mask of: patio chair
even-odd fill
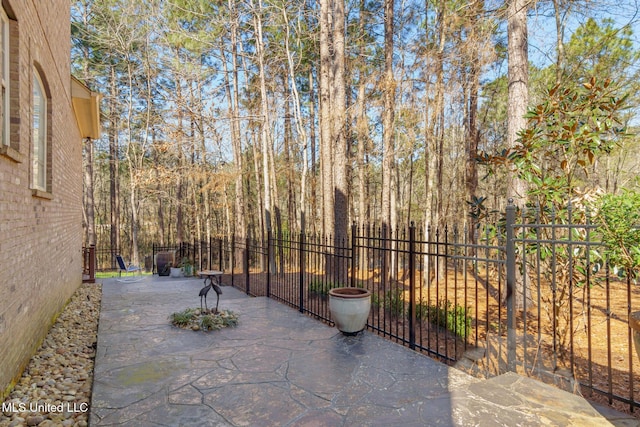
[[[141,273],[143,269],[130,263],[127,265],[121,255],[116,255],[116,259],[118,264],[118,281],[123,282],[134,282],[138,281],[142,279],[141,275],[135,273]],[[123,271],[127,275],[123,277],[122,275]]]

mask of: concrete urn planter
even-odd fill
[[[345,335],[354,335],[361,331],[366,327],[366,323],[369,315],[371,304],[371,292],[366,289],[350,287],[342,287],[329,290],[329,308],[332,319],[335,323],[336,327]]]
[[[638,356],[640,359],[640,311],[635,311],[630,314],[628,323],[633,332],[633,340],[635,349]]]
[[[178,278],[183,277],[183,273],[181,268],[177,267],[171,267],[170,270],[170,277],[174,278]]]

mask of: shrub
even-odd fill
[[[619,276],[627,275],[631,278],[636,278],[640,272],[640,193],[630,191],[626,191],[617,195],[609,194],[605,195],[600,199],[595,219],[595,223],[599,226],[598,230],[601,234],[606,247],[605,253],[612,268]]]
[[[325,281],[321,279],[315,279],[310,282],[309,287],[309,292],[312,294],[321,296],[326,297],[331,289],[343,286],[341,284],[330,281]]]
[[[387,309],[388,309],[392,316],[401,317],[406,313],[405,307],[404,294],[402,289],[397,288],[388,291],[385,296],[385,305]]]
[[[471,317],[466,315],[466,309],[458,305],[454,307],[451,302],[443,300],[434,305],[422,302],[416,306],[416,319],[427,321],[437,326],[445,328],[464,340],[470,334],[471,328]]]
[[[172,324],[180,328],[207,331],[218,330],[224,327],[232,327],[238,325],[238,316],[233,312],[229,310],[224,310],[217,313],[207,314],[200,311],[200,309],[188,308],[181,312],[174,313],[169,316]]]

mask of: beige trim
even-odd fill
[[[90,90],[76,78],[71,76],[72,102],[77,122],[82,138],[99,139],[101,131],[100,126],[99,103],[100,95]]]
[[[35,197],[43,199],[51,200],[53,199],[53,195],[49,192],[43,190],[37,189],[33,188],[35,189],[31,189],[32,193],[32,196]]]
[[[0,155],[4,156],[12,160],[17,163],[21,163],[24,161],[24,157],[21,153],[7,145],[4,145],[0,144]]]

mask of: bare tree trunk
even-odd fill
[[[156,180],[157,210],[158,231],[159,233],[160,245],[162,246],[166,245],[167,241],[165,226],[164,215],[164,200],[162,196],[162,187],[159,170],[156,166],[154,169]],[[158,150],[157,148],[153,150],[153,158],[155,164],[159,164],[160,160],[158,154]],[[155,148],[157,143],[155,133],[154,131],[152,134],[152,144]]]
[[[291,95],[287,75],[283,76],[284,114],[284,137],[283,141],[284,145],[283,150],[283,154],[286,167],[287,195],[287,217],[288,229],[292,231],[296,229],[298,222],[296,218],[296,208],[294,184],[294,179],[293,175],[295,168],[292,162],[291,149],[293,136],[291,118],[292,120],[291,105]]]
[[[469,76],[468,115],[467,136],[466,134],[467,143],[465,183],[466,191],[466,200],[471,200],[477,196],[478,179],[477,164],[476,159],[480,134],[479,133],[477,119],[481,67],[480,60],[480,37],[477,30],[477,25],[484,7],[484,1],[479,1],[471,12],[470,27],[471,58]],[[470,243],[475,243],[475,232],[477,221],[470,217],[468,233],[468,238]]]
[[[235,189],[236,193],[235,202],[235,221],[234,232],[237,236],[242,237],[246,236],[245,210],[245,199],[243,189],[243,171],[244,173],[241,138],[239,123],[239,98],[238,94],[239,90],[237,31],[238,31],[238,21],[236,4],[236,0],[229,0],[228,3],[230,12],[232,16],[231,25],[231,49],[233,85],[233,95],[231,95],[226,67],[226,61],[222,61],[225,68],[225,78],[227,97],[229,101],[228,113],[230,117],[231,125],[231,135],[235,169]]]
[[[181,82],[176,78],[176,91],[177,113],[176,147],[178,172],[176,176],[176,243],[179,244],[183,242],[184,238],[184,213],[183,209],[184,203],[184,184],[182,174],[181,172],[184,167],[184,157],[182,147],[184,142],[183,119],[183,99],[181,86]]]
[[[335,153],[333,166],[334,164],[334,238],[335,244],[338,248],[338,256],[334,263],[337,267],[334,276],[338,282],[344,285],[348,284],[348,265],[342,249],[346,247],[348,236],[349,212],[349,186],[348,177],[349,154],[347,147],[346,74],[345,51],[345,35],[346,31],[345,16],[345,0],[334,0],[333,15],[333,37],[332,92],[331,110],[333,114],[333,127],[334,147]]]
[[[258,201],[259,212],[264,212],[265,206],[263,197],[264,191],[261,194],[260,189],[261,178],[260,173],[260,163],[259,165],[260,157],[259,152],[256,147],[257,143],[256,138],[254,133],[253,139],[253,143],[251,145],[253,152],[254,168],[254,172],[256,184],[256,193]],[[265,234],[266,226],[264,221],[266,216],[263,215],[257,215],[260,229],[261,236],[264,240]],[[258,237],[256,234],[252,237]]]
[[[526,124],[525,116],[527,109],[529,96],[528,91],[528,55],[527,0],[510,0],[508,4],[508,53],[509,57],[508,64],[508,128],[507,143],[510,148],[516,146],[519,131],[525,128]],[[508,185],[508,196],[513,198],[516,204],[520,204],[526,200],[526,188],[523,182],[510,174]]]
[[[367,201],[368,197],[367,190],[368,186],[367,179],[367,167],[366,158],[367,144],[369,139],[368,124],[365,107],[366,86],[365,67],[361,65],[358,69],[358,93],[355,106],[355,111],[356,133],[358,142],[357,147],[358,199],[358,214],[357,219],[360,230],[364,230],[365,225],[368,225],[369,221],[367,209]],[[360,0],[359,7],[360,11],[359,18],[358,30],[360,34],[364,34],[365,28],[365,0]],[[360,254],[359,264],[362,271],[368,271],[369,265],[369,255],[367,250],[362,250]],[[366,46],[364,39],[359,38],[359,55],[363,58]]]
[[[120,200],[119,177],[119,152],[118,131],[119,127],[117,103],[117,84],[115,70],[115,66],[112,66],[110,84],[111,88],[110,111],[110,126],[108,135],[109,141],[109,161],[110,193],[110,240],[111,250],[119,253],[121,249],[120,234]]]
[[[331,109],[334,114],[333,127],[333,134],[335,143],[334,174],[335,195],[334,200],[334,236],[339,243],[347,238],[349,218],[349,195],[348,172],[349,153],[347,147],[346,129],[347,125],[346,114],[346,81],[345,50],[345,34],[346,30],[345,19],[345,5],[344,0],[334,0],[333,17],[334,21],[333,36],[333,57],[334,63],[332,67],[333,72],[332,81],[333,85]]]
[[[264,187],[264,222],[265,228],[264,232],[268,232],[272,227],[271,221],[272,210],[271,187],[270,183],[269,146],[270,143],[269,130],[270,123],[269,116],[265,75],[264,66],[264,50],[261,15],[263,10],[261,0],[258,0],[258,9],[256,10],[252,0],[251,1],[251,6],[254,11],[253,20],[256,33],[255,39],[256,45],[256,52],[259,69],[259,78],[261,105],[261,138],[263,179]]]
[[[357,149],[358,151],[357,165],[358,177],[358,215],[357,220],[362,225],[370,221],[366,214],[367,210],[367,195],[366,170],[367,166],[366,161],[366,155],[367,143],[369,138],[368,131],[368,126],[364,102],[365,94],[365,84],[362,70],[360,74],[360,80],[358,88],[358,95],[356,103],[356,132],[358,143]]]
[[[314,234],[317,230],[318,217],[317,198],[317,172],[318,170],[316,156],[316,130],[315,126],[316,116],[316,102],[313,70],[309,70],[309,77],[310,95],[311,99],[309,103],[309,143],[310,159],[311,167],[310,212],[311,216],[310,220],[311,226],[311,230]]]
[[[382,172],[382,192],[381,201],[383,230],[389,233],[387,237],[391,237],[395,227],[391,220],[397,216],[392,211],[396,209],[395,202],[395,196],[393,188],[395,156],[394,127],[395,81],[393,73],[393,53],[394,45],[393,41],[394,23],[394,0],[385,0],[384,9],[385,71],[384,75],[383,96],[384,103],[383,112],[383,149]],[[383,272],[383,277],[389,279],[395,275],[395,257],[391,256],[393,248],[389,240],[385,239],[385,260],[384,265],[388,271]]]
[[[320,118],[320,143],[321,165],[322,211],[322,235],[328,235],[334,228],[334,207],[333,162],[333,133],[331,117],[331,73],[332,62],[331,47],[332,42],[330,36],[332,10],[331,9],[331,0],[320,0],[320,65],[319,88]]]
[[[435,160],[433,174],[436,188],[431,190],[435,196],[435,200],[433,204],[432,223],[436,230],[441,232],[444,228],[442,213],[443,214],[444,191],[443,186],[444,139],[444,54],[446,41],[445,24],[446,4],[445,0],[441,0],[438,5],[438,48],[436,60],[436,80],[435,95],[436,101],[433,113],[434,115],[433,132],[435,155]],[[440,260],[436,264],[438,268],[432,268],[431,271],[436,275],[438,280],[444,279],[446,264]],[[443,246],[438,245],[438,254],[443,255]]]
[[[425,96],[424,127],[425,149],[424,157],[425,177],[424,229],[426,242],[430,241],[434,215],[434,197],[433,193],[434,186],[436,165],[435,146],[435,128],[437,105],[432,105],[429,96],[431,84],[429,79],[426,80]],[[440,62],[437,55],[431,55],[430,49],[425,49],[424,60],[425,64],[429,64],[432,60],[432,56],[436,58],[436,63],[435,68],[439,69],[438,63]],[[424,254],[424,265],[428,273],[433,272],[432,267],[434,264],[430,255]],[[424,286],[429,285],[431,278],[428,274],[424,274]],[[425,14],[429,13],[430,1],[425,1]],[[429,39],[429,28],[425,27],[425,38]],[[432,248],[428,247],[425,252],[429,253]]]
[[[565,53],[563,37],[564,35],[564,27],[563,20],[561,16],[561,11],[560,0],[553,0],[554,10],[555,14],[556,30],[557,57],[556,62],[556,84],[560,84],[562,80],[562,76],[564,72],[565,58]]]
[[[391,228],[391,210],[396,208],[391,204],[392,183],[392,179],[394,163],[394,152],[395,148],[394,141],[394,122],[395,82],[393,72],[393,30],[394,32],[393,0],[385,0],[384,4],[385,62],[385,67],[383,91],[384,106],[383,109],[383,150],[382,173],[382,198],[381,202],[382,212],[382,224]]]
[[[526,124],[525,116],[528,104],[528,45],[527,40],[528,36],[527,23],[527,0],[510,0],[508,4],[508,109],[507,113],[508,125],[508,139],[507,143],[509,147],[515,147],[518,139],[518,132],[525,128]],[[512,174],[507,177],[508,197],[513,198],[516,205],[522,207],[526,201],[526,186],[524,182]],[[516,307],[522,310],[525,300],[529,299],[529,291],[524,288],[524,281],[520,269],[515,269],[518,276],[516,287]]]
[[[285,42],[285,49],[287,57],[288,70],[289,74],[288,78],[291,86],[293,109],[299,146],[302,154],[302,166],[300,188],[300,198],[297,215],[298,217],[297,227],[300,232],[305,232],[306,222],[305,216],[307,211],[306,206],[306,187],[308,171],[307,133],[302,120],[301,105],[299,93],[296,82],[293,57],[289,45],[289,23],[286,9],[283,7],[283,14],[285,22],[286,31]],[[310,125],[313,127],[313,120]]]

